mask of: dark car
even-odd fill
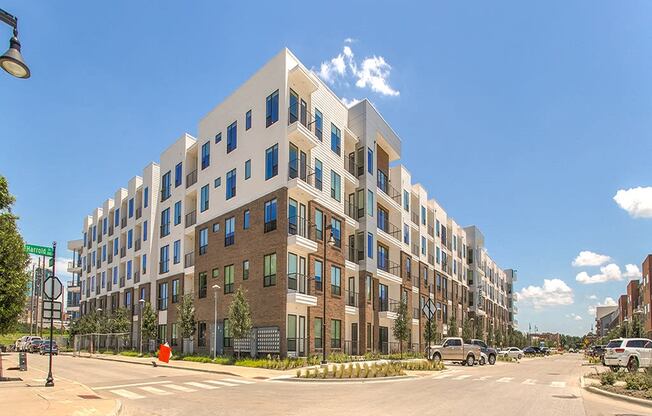
[[[550,349],[547,347],[541,347],[540,350],[542,354],[546,355],[550,355]]]
[[[534,355],[541,354],[541,352],[540,348],[532,346],[529,346],[523,349],[523,353],[527,356],[530,355],[530,356]]]
[[[592,357],[601,358],[604,356],[605,352],[605,346],[603,345],[597,345],[593,347],[592,348],[589,353]]]
[[[487,357],[487,362],[491,365],[495,365],[497,353],[496,349],[488,347],[486,343],[479,339],[471,339],[468,343],[479,346],[481,348],[481,352]],[[484,357],[481,357],[480,361],[480,365],[484,365]]]
[[[33,353],[38,352],[40,351],[40,347],[43,341],[44,340],[38,339],[37,339],[30,341],[30,342],[27,346],[27,348],[28,352]]]
[[[41,344],[40,349],[40,354],[42,355],[52,353],[52,355],[58,355],[58,346],[56,342],[48,340],[44,340]]]

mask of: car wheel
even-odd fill
[[[634,373],[638,371],[639,365],[638,359],[635,357],[631,357],[628,362],[627,368],[630,373]]]
[[[488,361],[490,365],[495,365],[496,360],[496,356],[495,355],[491,355],[488,357]]]
[[[438,353],[434,353],[432,360],[436,363],[442,362],[441,361],[441,355]]]
[[[469,367],[473,366],[475,362],[475,359],[473,355],[469,355],[468,357],[467,355],[466,363]]]
[[[481,357],[479,363],[479,365],[484,366],[486,364],[485,359],[484,357]]]
[[[524,357],[523,356],[522,354],[518,354],[517,359],[520,360]]]
[[[614,372],[614,373],[619,371],[619,366],[609,366],[609,367],[612,372]]]

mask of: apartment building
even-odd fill
[[[355,353],[399,350],[392,331],[400,300],[407,302],[413,325],[408,348],[422,349],[426,319],[420,311],[429,298],[435,302],[438,333],[447,335],[452,318],[459,331],[470,313],[485,325],[514,326],[516,271],[502,269],[487,255],[482,234],[476,227],[460,227],[420,184],[414,184],[408,170],[399,164],[402,140],[367,99],[349,108],[289,51],[284,49],[200,121],[197,138],[185,134],[161,154],[160,163],[152,163],[83,220],[82,240],[71,245],[81,260],[81,313],[125,307],[133,312],[133,341],[138,339],[140,309],[148,301],[158,310],[159,340],[180,348],[176,311],[181,294],[193,294],[198,328],[192,340],[195,352],[230,353],[236,344],[241,351],[298,356],[321,351]],[[251,305],[254,328],[248,340],[233,340],[228,319],[228,307],[237,288],[242,286]]]
[[[624,294],[618,298],[618,323],[621,324],[629,319],[628,318],[628,296]]]
[[[642,277],[640,287],[641,310],[643,319],[643,324],[645,335],[652,338],[652,285],[649,278],[652,276],[652,255],[647,255],[642,264]]]

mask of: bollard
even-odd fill
[[[19,354],[19,363],[20,371],[27,371],[27,353],[23,351],[22,350]]]

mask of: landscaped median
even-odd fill
[[[436,363],[429,361],[420,359],[418,360],[396,361],[385,361],[338,363],[310,367],[296,370],[296,380],[362,380],[366,379],[406,377],[410,376],[412,372],[423,371],[442,371],[445,367],[440,363]]]
[[[596,367],[594,372],[587,374],[583,378],[583,386],[590,391],[633,402],[647,406],[652,408],[652,369],[631,373],[624,371],[619,371],[615,372],[610,370],[600,371]]]

